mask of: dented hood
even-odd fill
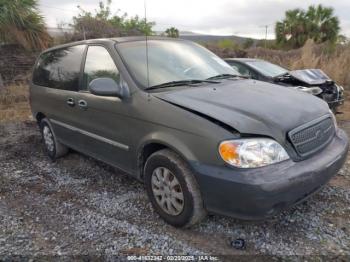
[[[318,98],[293,89],[258,81],[250,80],[226,80],[219,84],[210,84],[206,86],[192,87],[184,89],[155,93],[154,96],[171,103],[206,115],[227,124],[241,133],[246,134],[257,134],[272,137],[281,143],[285,143],[286,133],[294,128],[329,113],[328,107],[326,103]]]
[[[328,81],[332,81],[322,70],[318,69],[306,69],[304,70],[299,70],[289,71],[288,73],[293,77],[300,81],[309,85],[319,85],[323,84]]]

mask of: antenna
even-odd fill
[[[149,78],[149,69],[148,52],[148,40],[147,29],[146,31],[147,27],[147,14],[146,9],[147,11],[146,4],[146,0],[144,0],[144,8],[145,24],[144,28],[145,32],[145,36],[146,48],[146,59],[147,81],[147,87],[151,86],[150,85]]]

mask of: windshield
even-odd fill
[[[239,75],[239,73],[233,69],[224,61],[208,50],[194,43],[185,41],[157,40],[148,40],[148,62],[149,84],[147,78],[147,70],[146,47],[145,41],[139,41],[120,43],[117,46],[118,50],[132,75],[142,88],[150,86],[154,86],[174,81],[191,80],[204,80],[215,76],[224,74]]]
[[[247,61],[246,63],[253,68],[264,75],[270,77],[276,77],[276,76],[284,74],[288,72],[286,69],[274,64],[264,61]]]

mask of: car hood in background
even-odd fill
[[[332,81],[322,70],[318,69],[306,69],[302,70],[298,70],[290,71],[288,73],[293,77],[300,81],[305,83],[309,85],[320,85],[325,83],[328,81]]]
[[[176,90],[154,93],[154,96],[171,103],[208,116],[224,123],[230,126],[243,134],[257,134],[272,137],[282,144],[286,143],[286,133],[294,128],[319,117],[328,114],[328,107],[326,103],[320,99],[293,89],[258,81],[250,80],[225,80],[222,83]]]

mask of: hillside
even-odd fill
[[[227,36],[213,35],[199,34],[191,32],[183,31],[185,32],[180,32],[180,38],[193,41],[200,42],[217,42],[219,41],[228,39],[233,41],[239,44],[243,44],[246,40],[248,38],[232,35]],[[256,41],[258,41],[258,39],[253,39]]]

